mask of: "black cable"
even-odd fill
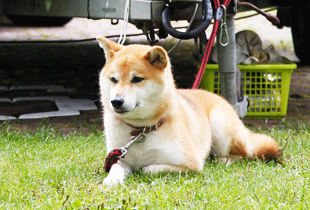
[[[191,39],[197,37],[207,29],[211,22],[212,18],[212,14],[213,12],[211,2],[210,0],[203,0],[202,5],[203,5],[204,17],[202,21],[198,27],[192,30],[186,32],[182,32],[175,30],[176,29],[172,27],[170,20],[170,16],[173,12],[173,8],[169,6],[165,7],[163,11],[162,12],[162,24],[165,29],[167,33],[176,38],[181,39]]]
[[[87,19],[88,19],[92,18],[90,16],[90,0],[87,0]]]
[[[94,41],[97,39],[95,38],[89,38],[87,39],[69,40],[48,40],[44,41],[40,40],[24,41],[0,41],[0,44],[36,44],[59,43],[72,43],[85,42]],[[142,33],[138,33],[140,34],[130,34],[126,35],[129,37],[145,35]],[[108,36],[104,36],[107,38],[117,38],[120,36],[118,35],[112,35]]]

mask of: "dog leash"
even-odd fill
[[[131,137],[131,141],[128,142],[125,146],[115,149],[114,149],[109,153],[105,159],[104,167],[103,168],[108,174],[111,168],[120,158],[124,158],[130,146],[135,143],[141,143],[145,141],[146,139],[146,134],[152,132],[150,131],[155,131],[166,122],[166,118],[162,118],[159,122],[152,126],[140,127],[134,126],[123,121],[124,123],[133,128],[134,128],[134,130],[130,132]]]
[[[212,31],[206,47],[202,61],[197,75],[193,85],[191,89],[198,89],[202,79],[205,69],[207,63],[209,58],[214,41],[218,30],[220,20],[223,16],[224,20],[222,24],[221,25],[221,30],[225,30],[225,34],[227,39],[228,37],[226,22],[226,9],[228,6],[231,0],[225,0],[223,4],[222,3],[221,5],[219,0],[214,0],[214,7],[216,11],[214,18],[214,22]],[[226,45],[229,43],[225,43]],[[221,42],[222,40],[218,41]]]
[[[145,128],[139,135],[130,137],[132,140],[130,141],[124,146],[120,148],[114,149],[110,152],[106,158],[105,157],[104,169],[108,174],[111,168],[120,158],[124,158],[130,146],[134,143],[141,143],[145,141],[146,137],[144,131],[145,133]]]

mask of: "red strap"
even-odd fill
[[[213,44],[215,39],[219,24],[219,20],[215,20],[214,24],[213,25],[213,29],[211,33],[211,35],[206,47],[203,59],[202,60],[199,70],[194,83],[192,87],[192,89],[198,89],[202,79],[205,69],[206,65],[210,55]]]
[[[111,168],[120,158],[119,158],[122,154],[121,150],[119,149],[115,149],[111,151],[105,159],[104,168],[104,169],[108,174]]]
[[[192,88],[193,89],[198,89],[202,79],[205,69],[207,63],[209,58],[214,41],[216,36],[219,25],[219,20],[215,20],[213,25],[213,29],[211,33],[210,38],[207,44],[203,58],[197,75],[193,85]],[[220,6],[220,4],[219,0],[214,0],[215,12]],[[226,8],[230,2],[230,0],[225,0],[224,4],[223,4]]]

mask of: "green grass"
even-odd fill
[[[181,174],[175,173],[165,173],[154,175],[147,175],[139,172],[128,177],[123,186],[108,187],[102,186],[102,180],[107,174],[103,171],[102,167],[106,153],[104,139],[101,132],[94,130],[90,134],[73,133],[66,136],[56,129],[40,126],[34,131],[19,131],[4,124],[0,129],[0,209],[310,209],[310,183],[309,124],[298,124],[296,128],[288,128],[284,130],[274,129],[267,132],[278,139],[283,147],[288,142],[284,152],[282,164],[274,163],[265,164],[259,161],[243,161],[227,167],[220,163],[208,162],[201,173],[186,172]]]

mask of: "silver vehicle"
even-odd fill
[[[169,21],[163,20],[163,12],[166,7],[171,7],[171,20],[190,20],[195,9],[195,4],[199,3],[192,29],[198,26],[204,13],[202,5],[205,0],[125,0],[0,0],[0,13],[4,14],[15,23],[19,25],[54,26],[60,26],[65,24],[70,21],[73,17],[81,17],[93,19],[111,19],[111,24],[117,24],[119,19],[126,19],[144,32],[150,40],[154,39],[154,34],[156,34],[161,38],[167,37],[167,31],[164,27]],[[253,4],[259,8],[274,6],[278,6],[278,16],[281,22],[278,27],[288,26],[292,28],[292,32],[296,55],[298,56],[302,63],[309,63],[307,50],[310,46],[310,1],[300,0],[293,1],[287,0],[249,0],[248,2]],[[243,11],[249,8],[239,7],[237,11]],[[125,9],[128,4],[130,2],[128,13],[126,14]],[[237,1],[231,1],[236,5]],[[241,3],[246,1],[240,0]]]

